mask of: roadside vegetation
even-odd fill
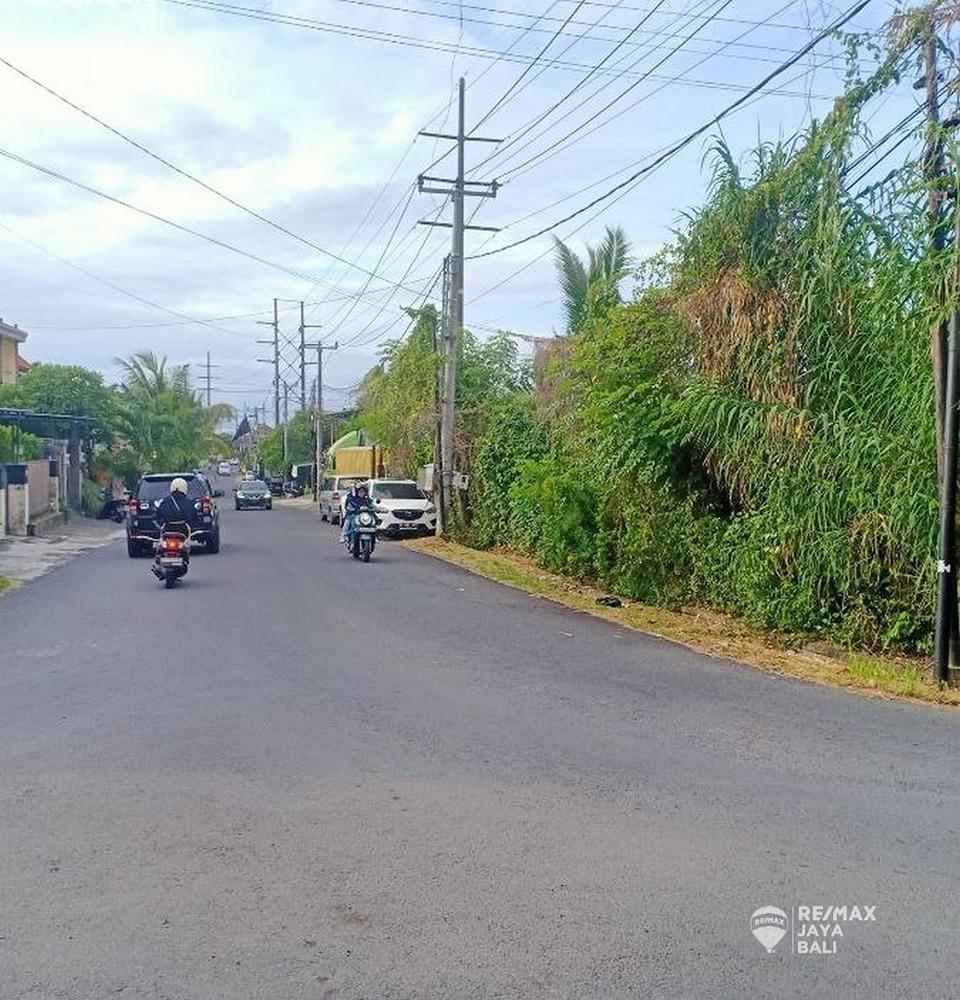
[[[205,407],[192,383],[188,366],[170,366],[166,359],[146,351],[118,361],[122,377],[117,385],[106,385],[100,373],[75,365],[37,364],[14,384],[0,387],[0,406],[89,417],[95,421],[86,454],[88,471],[101,480],[117,477],[133,488],[142,473],[153,470],[191,469],[215,453],[229,453],[231,443],[217,433],[221,422],[234,416],[232,407],[222,405]],[[21,461],[38,456],[41,442],[24,433],[21,442]],[[0,428],[0,460],[12,461],[12,438],[8,428]],[[99,506],[99,495],[93,486],[84,486],[84,506]]]
[[[931,257],[919,133],[914,132],[911,159],[867,187],[860,178],[870,116],[893,84],[919,76],[917,39],[907,18],[895,52],[877,52],[879,69],[866,79],[850,70],[845,91],[828,115],[798,136],[735,152],[717,135],[704,156],[710,179],[707,201],[682,215],[673,243],[652,259],[634,263],[625,231],[615,227],[584,256],[558,242],[555,261],[567,328],[536,347],[532,370],[520,361],[509,335],[481,341],[466,332],[458,390],[457,468],[471,476],[454,537],[472,547],[520,553],[540,565],[653,607],[709,607],[772,633],[824,636],[847,647],[923,654],[931,647],[938,494],[930,330],[958,304],[956,293],[938,294],[955,263],[952,246]],[[361,419],[383,439],[407,474],[433,454],[436,314],[421,309],[406,340],[389,346],[360,393]],[[848,666],[849,675],[889,691],[879,671],[862,660]],[[478,359],[495,360],[496,379],[470,381]],[[895,683],[911,688],[915,680],[901,674]]]

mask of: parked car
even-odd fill
[[[284,481],[282,476],[273,475],[265,477],[265,481],[272,495],[276,497],[282,497],[284,490]]]
[[[375,512],[380,519],[379,534],[394,537],[405,535],[425,535],[436,531],[436,508],[428,497],[413,480],[381,479],[370,479],[369,490]]]
[[[359,482],[365,482],[368,477],[354,474],[352,475],[334,475],[326,477],[322,482],[318,500],[321,520],[327,520],[332,524],[340,524],[342,517],[342,503],[349,491]]]
[[[232,468],[229,461],[221,461],[217,467],[217,474],[220,476],[228,476],[232,475]]]
[[[272,509],[272,495],[266,483],[258,480],[243,481],[235,492],[235,502],[237,510],[246,509],[261,509],[268,510]]]
[[[126,523],[127,552],[131,558],[153,554],[154,542],[160,539],[160,528],[154,517],[155,510],[160,501],[169,493],[171,481],[178,476],[186,479],[188,487],[187,497],[193,501],[194,515],[190,519],[191,540],[201,542],[208,552],[215,553],[220,550],[220,535],[219,514],[216,499],[223,496],[223,490],[214,490],[205,476],[192,473],[177,473],[150,474],[142,477],[134,493],[129,499]]]

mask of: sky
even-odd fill
[[[828,38],[758,95],[619,196],[556,226],[743,95],[851,5],[805,0],[372,0],[0,0],[4,29],[0,60],[0,317],[29,333],[22,353],[32,361],[83,364],[116,379],[115,358],[146,349],[189,366],[200,383],[209,351],[214,402],[229,402],[241,411],[274,404],[268,337],[276,297],[286,356],[293,362],[301,299],[307,303],[308,340],[340,345],[324,353],[323,402],[327,410],[345,406],[385,340],[403,335],[408,323],[404,308],[439,299],[438,273],[449,247],[450,229],[418,225],[420,220],[450,221],[451,205],[441,196],[416,192],[417,173],[449,177],[456,166],[451,143],[416,134],[456,129],[456,83],[466,78],[466,131],[504,142],[467,144],[468,178],[501,181],[496,198],[467,200],[473,223],[500,229],[466,234],[465,323],[481,336],[502,328],[527,336],[551,336],[563,324],[552,258],[554,234],[581,251],[614,224],[625,228],[638,260],[668,244],[684,212],[702,203],[709,179],[708,147],[721,132],[735,155],[746,157],[758,140],[791,136],[827,111],[844,83],[843,43]],[[883,98],[871,126],[878,130],[912,110],[919,99],[907,82]],[[886,0],[873,0],[850,27],[877,33],[894,8]],[[297,404],[296,372],[285,364],[281,374]]]

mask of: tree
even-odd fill
[[[192,468],[219,448],[218,428],[223,421],[233,417],[234,409],[225,404],[205,408],[191,385],[189,367],[185,365],[168,367],[167,358],[159,358],[151,352],[140,352],[127,359],[116,359],[123,375],[120,391],[119,428],[127,455],[118,456],[142,472],[152,469],[167,471]]]
[[[313,429],[313,416],[307,411],[300,411],[291,418],[287,426],[287,456],[284,462],[284,429],[282,425],[274,428],[259,444],[257,449],[260,460],[268,471],[282,473],[285,477],[288,473],[290,465],[294,463],[310,463],[314,462]]]
[[[53,364],[37,364],[13,385],[3,387],[0,404],[31,410],[88,417],[93,419],[92,436],[99,441],[110,441],[116,426],[118,415],[116,395],[104,384],[102,375],[81,366]]]
[[[555,238],[556,266],[563,296],[563,305],[567,321],[567,335],[576,334],[587,319],[620,303],[619,285],[631,267],[631,253],[629,241],[621,227],[607,228],[602,242],[596,247],[587,247],[587,262],[583,261],[568,245]]]

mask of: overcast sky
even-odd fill
[[[413,192],[416,177],[449,145],[415,136],[418,129],[455,129],[454,82],[467,77],[467,130],[495,107],[476,134],[517,139],[499,146],[471,143],[467,165],[494,157],[471,176],[505,181],[495,201],[470,201],[476,224],[505,227],[500,234],[468,233],[467,254],[503,246],[563,218],[626,177],[651,154],[697,128],[790,56],[849,5],[811,0],[561,0],[518,3],[513,0],[274,0],[233,0],[233,11],[268,11],[268,18],[236,15],[169,0],[0,0],[5,30],[0,57],[170,162],[301,238],[285,235],[178,174],[0,63],[0,148],[236,249],[205,241],[4,156],[0,158],[0,316],[30,333],[23,353],[33,360],[86,364],[114,377],[113,358],[146,348],[192,366],[196,378],[208,349],[216,366],[214,399],[252,408],[270,398],[272,368],[258,362],[274,297],[280,298],[283,333],[295,339],[299,299],[307,299],[311,336],[342,344],[325,356],[325,406],[339,406],[376,357],[377,344],[405,330],[401,307],[422,301],[449,245],[449,230],[417,226],[418,218],[451,218],[440,198]],[[547,336],[561,325],[548,235],[466,264],[466,325]],[[642,257],[667,242],[681,212],[701,201],[708,174],[701,164],[709,139],[702,138],[620,198],[555,229],[576,246],[599,239],[605,225],[622,224]],[[828,40],[723,124],[732,149],[745,153],[756,139],[790,135],[826,110],[843,83],[842,44]],[[875,124],[901,118],[918,99],[906,84],[885,101]],[[890,15],[891,3],[875,0],[852,24],[874,30]],[[525,161],[575,129],[571,142],[526,165]],[[428,172],[447,176],[456,166],[449,155]],[[531,132],[524,129],[561,101]]]

